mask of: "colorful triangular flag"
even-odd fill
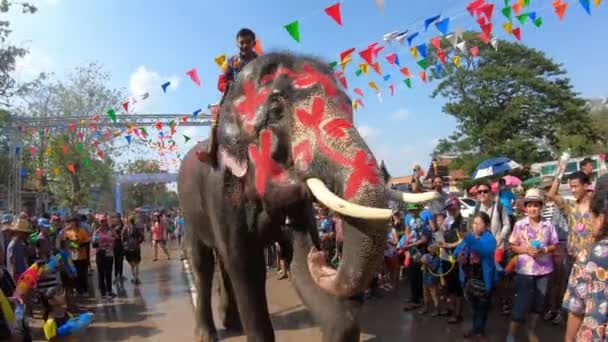
[[[300,42],[299,22],[299,21],[296,20],[286,25],[284,25],[284,27],[290,35],[296,42]]]
[[[435,23],[436,28],[444,35],[447,35],[449,28],[450,18],[445,18]]]
[[[342,23],[340,3],[339,2],[337,3],[332,5],[325,8],[325,13],[333,19],[338,25],[342,26]]]
[[[201,86],[201,82],[196,68],[194,68],[190,70],[186,72],[186,73],[196,85],[200,87]]]

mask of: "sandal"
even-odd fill
[[[462,317],[460,316],[451,316],[447,321],[448,324],[457,324],[461,322],[462,321]]]

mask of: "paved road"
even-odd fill
[[[163,258],[156,262],[152,262],[150,248],[146,246],[141,271],[142,286],[136,287],[127,281],[118,298],[110,302],[91,297],[83,303],[83,307],[95,313],[95,321],[86,332],[86,337],[78,340],[96,341],[194,341],[193,330],[194,322],[189,280],[181,261],[174,259],[168,261]],[[374,300],[366,304],[361,314],[362,341],[462,341],[462,332],[469,327],[468,323],[454,326],[446,324],[443,319],[427,317],[401,311],[401,299],[407,295],[404,290],[398,294],[385,294],[383,298]],[[274,273],[269,273],[267,285],[269,296],[269,306],[278,341],[300,342],[320,341],[320,332],[287,280],[277,281]],[[489,321],[489,341],[504,341],[508,322],[506,318],[494,313]],[[540,328],[541,341],[563,341],[563,327],[556,327],[543,323]],[[244,336],[231,336],[223,333],[223,342],[240,342],[246,340]],[[125,275],[130,276],[128,265],[125,264]],[[172,255],[177,256],[176,250],[171,250]],[[42,340],[38,329],[38,341]],[[92,283],[97,278],[91,277]],[[218,329],[222,326],[217,322]]]

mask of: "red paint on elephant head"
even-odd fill
[[[260,132],[259,147],[254,144],[250,144],[248,150],[250,159],[255,168],[255,185],[258,193],[262,198],[264,195],[268,181],[282,182],[286,180],[287,176],[284,168],[272,159],[272,131],[268,129],[265,129]]]
[[[253,129],[253,124],[258,108],[264,105],[270,93],[270,88],[263,88],[256,90],[252,80],[246,80],[243,86],[244,95],[235,101],[234,108],[236,112],[240,115],[243,123],[243,126],[247,132],[251,133]]]

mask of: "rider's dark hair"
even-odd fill
[[[237,32],[236,36],[237,40],[239,37],[245,37],[249,36],[250,37],[255,41],[256,37],[254,32],[251,29],[247,28],[242,28]]]

